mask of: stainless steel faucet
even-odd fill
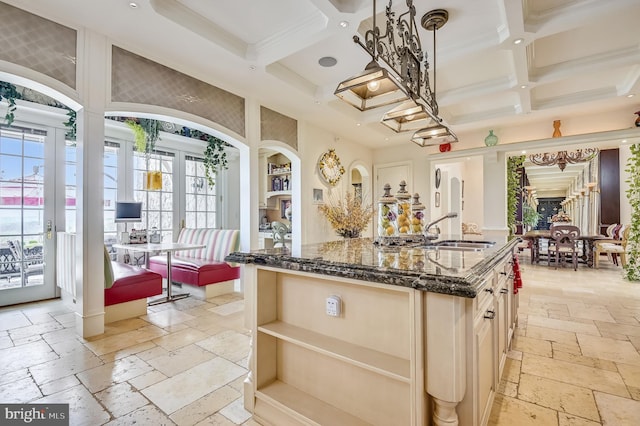
[[[448,218],[454,218],[458,216],[458,213],[454,212],[450,212],[445,215],[426,225],[424,229],[424,234],[426,238],[430,240],[434,240],[438,238],[438,232],[434,233],[430,233],[430,228],[434,226],[436,224]]]

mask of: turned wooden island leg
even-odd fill
[[[454,402],[444,401],[434,397],[434,406],[433,421],[435,426],[459,426],[458,416],[456,410],[458,402]]]

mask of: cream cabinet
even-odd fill
[[[513,297],[512,258],[507,257],[487,275],[476,298],[467,302],[467,319],[474,319],[468,322],[467,335],[467,346],[469,350],[466,361],[466,394],[458,406],[458,413],[461,425],[478,426],[487,424],[497,388],[501,378],[516,321],[514,313],[517,308],[517,299]]]
[[[256,272],[259,285],[249,290],[255,293],[255,311],[257,326],[254,335],[250,366],[255,374],[244,393],[255,397],[250,401],[255,419],[262,424],[285,425],[425,425],[424,408],[417,410],[415,405],[423,388],[422,359],[418,356],[421,343],[420,321],[416,322],[421,298],[411,288],[367,284],[352,280],[258,268]],[[339,316],[329,316],[326,311],[326,299],[330,296],[340,297],[341,312]]]

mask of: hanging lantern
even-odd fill
[[[145,190],[162,190],[162,171],[149,171],[144,173],[144,179],[143,177],[144,187]]]

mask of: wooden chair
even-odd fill
[[[598,241],[595,242],[594,253],[594,267],[599,268],[599,259],[601,254],[606,254],[611,257],[613,263],[617,265],[616,255],[620,256],[622,266],[624,267],[627,261],[626,256],[626,249],[628,238],[630,231],[630,227],[626,226],[622,234],[622,240],[611,239]]]
[[[580,234],[580,230],[577,226],[569,225],[554,225],[551,230],[551,238],[548,250],[548,265],[550,265],[550,261],[553,254],[556,264],[556,269],[559,262],[565,260],[570,255],[575,270],[577,270],[578,255],[579,251],[577,246],[578,238]]]

